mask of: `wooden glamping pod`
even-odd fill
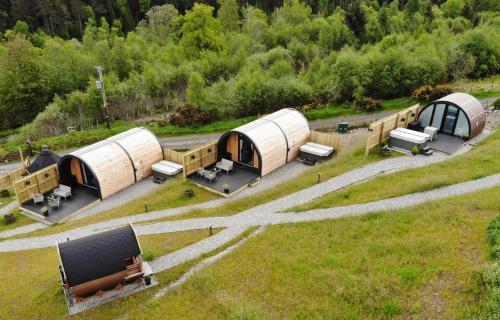
[[[122,227],[77,239],[57,244],[61,264],[60,269],[63,284],[65,289],[74,297],[87,297],[101,290],[110,290],[121,284],[132,282],[144,275],[144,268],[141,255],[142,254],[139,243],[132,225]]]
[[[135,128],[78,150],[62,157],[59,163],[60,184],[71,186],[80,185],[88,189],[94,190],[96,195],[102,199],[106,198],[152,174],[152,165],[163,159],[163,150],[155,135],[145,128]]]
[[[219,160],[223,158],[253,168],[261,177],[285,164],[299,155],[300,151],[300,146],[308,141],[310,131],[307,119],[298,111],[294,109],[286,108],[273,113],[230,131],[221,136],[218,143],[218,154]]]
[[[469,94],[463,93],[453,93],[433,102],[421,110],[418,117],[419,125],[422,128],[430,126],[438,129],[439,133],[466,138],[472,138],[483,131],[486,121],[486,117],[484,109],[479,100]]]

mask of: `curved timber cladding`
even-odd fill
[[[118,192],[151,174],[153,164],[163,159],[162,147],[156,138],[149,130],[142,128],[135,128],[73,152],[61,158],[59,166],[61,184],[70,185],[82,185],[95,190],[98,196],[102,199],[106,198]]]
[[[282,109],[278,111],[239,127],[226,133],[220,138],[218,146],[219,152],[219,157],[227,157],[236,162],[243,163],[256,168],[261,176],[265,175],[278,168],[298,156],[300,146],[308,141],[310,135],[310,131],[307,120],[301,113],[294,109]],[[251,152],[254,154],[249,159],[247,155],[243,155],[245,150],[247,154]]]
[[[471,95],[464,93],[453,93],[431,103],[421,110],[418,117],[422,127],[431,126],[439,129],[439,132],[451,135],[472,138],[483,131],[486,121],[486,117],[484,109],[480,101]]]

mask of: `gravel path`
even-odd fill
[[[224,243],[213,239],[226,239],[226,233],[230,233],[233,238],[238,232],[242,232],[248,227],[270,224],[290,223],[306,221],[311,221],[336,218],[351,215],[356,215],[379,211],[394,210],[448,197],[472,192],[500,185],[500,173],[480,179],[469,181],[438,189],[357,205],[315,210],[298,213],[262,213],[258,211],[254,212],[225,217],[212,217],[134,225],[138,235],[158,234],[199,229],[204,229],[211,225],[215,228],[230,228],[197,243],[203,248]],[[10,240],[0,242],[0,252],[7,252],[34,249],[54,246],[55,243],[65,241],[67,237],[76,238],[91,234],[87,232],[83,233],[77,229],[66,232],[47,236]],[[187,252],[185,256],[189,256],[193,252]]]
[[[235,244],[218,253],[203,260],[190,269],[185,273],[177,280],[168,286],[161,289],[154,295],[153,299],[157,299],[163,296],[178,287],[185,283],[189,278],[199,271],[208,266],[218,261],[245,243],[251,238],[261,233],[267,227],[261,226],[256,230],[246,237],[242,239]],[[154,273],[163,271],[171,267],[169,266],[164,266],[159,262],[154,270],[156,272]]]
[[[498,186],[500,186],[500,174],[496,174],[484,178],[468,181],[437,189],[361,204],[330,208],[313,210],[296,213],[275,213],[263,215],[258,214],[252,215],[238,215],[226,217],[214,217],[162,222],[138,225],[134,226],[139,235],[183,231],[197,229],[203,229],[210,225],[216,228],[250,227],[271,224],[278,224],[331,219],[347,216],[361,215],[376,212],[394,210],[413,206],[432,201],[473,192]]]
[[[1,208],[0,209],[0,217],[1,217],[17,207],[18,207],[18,203],[15,199],[14,201],[12,201],[8,204]]]

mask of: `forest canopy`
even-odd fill
[[[69,125],[82,128],[101,119],[101,93],[96,87],[96,64],[104,67],[105,84],[111,116],[115,119],[135,117],[189,105],[203,112],[206,121],[266,113],[284,107],[297,107],[307,104],[320,104],[332,101],[350,101],[364,97],[381,99],[408,95],[421,85],[442,83],[463,78],[480,78],[498,73],[500,69],[500,21],[498,0],[481,0],[333,1],[250,1],[220,0],[194,4],[190,1],[127,1],[123,0],[73,1],[38,0],[27,12],[20,9],[30,1],[0,0],[0,29],[3,25],[0,46],[0,128],[7,129],[23,126],[21,132],[39,137],[63,133]],[[43,11],[51,8],[67,12],[66,16]],[[67,17],[62,21],[56,21],[54,16]]]

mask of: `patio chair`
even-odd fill
[[[40,203],[44,204],[44,196],[41,194],[34,194],[33,193],[32,198],[34,205],[36,205]]]
[[[203,179],[205,174],[208,171],[206,170],[202,167],[200,167],[197,169],[197,173],[199,177]]]
[[[72,195],[71,191],[71,187],[61,184],[60,185],[60,186],[53,191],[53,194],[63,198],[66,202],[67,197],[71,197]]]
[[[226,174],[230,174],[228,173],[233,170],[233,161],[222,158],[221,161],[216,163],[216,168],[217,168],[226,172]]]
[[[215,173],[211,171],[206,171],[204,174],[204,178],[205,178],[210,181],[211,184],[217,177],[216,173]]]
[[[47,197],[49,206],[52,208],[57,209],[55,208],[59,209],[61,206],[61,204],[60,197],[56,195],[52,195]]]

